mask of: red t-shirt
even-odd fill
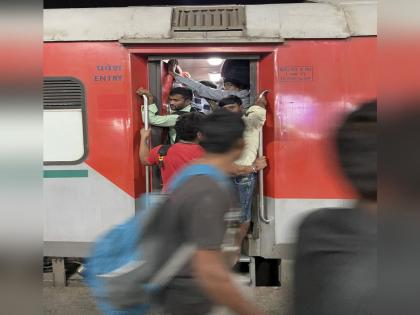
[[[200,158],[204,155],[204,151],[201,146],[197,144],[177,143],[170,146],[166,156],[164,156],[163,165],[161,172],[163,184],[163,190],[166,191],[166,186],[169,182],[174,174],[175,174],[181,169],[189,163],[194,160]],[[149,164],[155,165],[159,165],[159,154],[158,152],[161,146],[158,146],[153,148],[150,152],[148,159]]]

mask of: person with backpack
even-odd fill
[[[204,152],[202,148],[199,144],[198,131],[199,126],[205,116],[200,113],[193,112],[184,114],[178,117],[174,128],[177,135],[177,142],[172,145],[167,144],[157,146],[150,150],[147,142],[150,138],[151,130],[141,129],[140,134],[141,134],[139,152],[140,160],[143,165],[148,166],[156,165],[160,167],[163,186],[163,191],[166,191],[167,184],[173,176],[176,173],[191,161],[203,156]]]
[[[205,152],[204,156],[183,169],[170,181],[166,193],[145,194],[136,201],[136,214],[125,222],[112,228],[97,239],[86,261],[86,266],[83,276],[86,283],[89,287],[99,309],[106,315],[146,315],[157,310],[169,315],[215,315],[228,309],[236,314],[247,315],[259,315],[263,314],[255,304],[247,300],[241,286],[233,279],[230,270],[238,255],[237,237],[240,213],[238,201],[228,174],[232,164],[241,154],[244,145],[243,134],[245,127],[240,115],[226,111],[220,110],[204,118],[199,127],[200,144]]]
[[[244,315],[258,315],[263,314],[259,308],[245,298],[230,274],[230,265],[226,263],[223,248],[231,248],[237,241],[236,235],[232,236],[232,228],[228,234],[229,227],[237,227],[234,231],[238,232],[240,211],[238,201],[229,177],[229,173],[232,163],[240,157],[244,146],[243,134],[245,126],[241,116],[224,110],[219,110],[205,117],[199,126],[200,144],[205,152],[204,156],[182,171],[179,176],[187,174],[197,174],[196,169],[208,169],[212,176],[206,174],[190,176],[181,183],[177,182],[178,175],[171,184],[176,184],[177,188],[171,192],[168,212],[177,214],[178,233],[172,237],[179,237],[182,243],[194,244],[195,250],[187,264],[172,280],[161,293],[158,300],[160,305],[164,308],[165,314],[178,315],[186,315],[209,314],[217,305],[226,307],[234,313]]]
[[[174,127],[179,116],[183,114],[196,111],[192,106],[193,93],[191,89],[183,87],[176,87],[171,89],[169,96],[170,113],[167,115],[159,115],[159,110],[157,106],[154,102],[154,96],[146,89],[140,87],[137,91],[137,95],[141,96],[146,95],[149,104],[148,109],[149,121],[151,125],[159,127],[169,127],[169,133],[170,143],[175,143],[176,139],[176,132]],[[142,117],[144,122],[145,109],[144,111],[144,105],[142,108]]]

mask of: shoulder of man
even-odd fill
[[[256,115],[260,116],[265,117],[266,111],[266,109],[260,106],[254,105],[248,108],[245,113],[244,116],[247,117],[253,114]]]
[[[327,208],[317,210],[307,216],[300,225],[298,231],[298,241],[300,250],[304,252],[308,251],[329,250],[333,250],[342,251],[349,247],[358,246],[371,240],[373,240],[376,233],[376,225],[374,221],[363,209],[343,208]]]
[[[179,116],[193,111],[192,109],[193,109],[192,105],[189,105],[181,109],[175,111],[170,114],[175,115]]]

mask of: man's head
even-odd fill
[[[239,97],[232,95],[231,96],[224,98],[223,99],[219,101],[219,107],[224,109],[235,113],[239,113],[243,110],[241,109],[242,101]]]
[[[176,87],[171,90],[169,96],[169,103],[172,110],[181,110],[187,106],[190,105],[193,97],[193,94],[191,90],[187,88],[181,87]]]
[[[377,103],[374,101],[362,105],[355,111],[350,113],[338,130],[336,137],[336,142],[338,153],[340,163],[345,174],[351,182],[360,195],[362,199],[377,202]]]
[[[200,144],[208,154],[223,155],[227,162],[232,163],[240,157],[244,145],[243,134],[245,127],[241,115],[224,110],[219,110],[205,117],[200,126]]]
[[[204,116],[203,114],[196,112],[188,113],[180,115],[175,125],[175,128],[177,136],[177,140],[188,141],[198,141],[198,137],[199,127],[203,120]]]
[[[229,91],[233,91],[248,90],[250,82],[250,70],[249,61],[245,60],[227,59],[224,63],[221,70],[221,74],[224,79],[224,89]]]

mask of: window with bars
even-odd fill
[[[175,32],[201,32],[224,31],[244,31],[246,22],[245,19],[245,8],[242,6],[221,6],[219,7],[179,7],[173,9],[172,22],[172,30]]]
[[[45,77],[43,83],[43,104],[44,110],[43,114],[44,124],[44,164],[79,164],[86,158],[87,152],[86,125],[86,115],[85,92],[82,82],[74,78],[68,77]]]

